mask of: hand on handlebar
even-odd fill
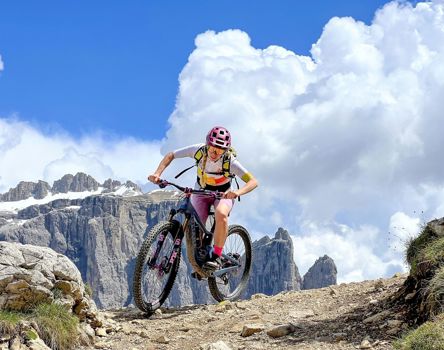
[[[151,175],[149,175],[147,179],[151,182],[155,184],[159,184],[161,180],[159,175],[153,174]]]
[[[228,190],[223,194],[222,198],[231,199],[235,199],[239,197],[239,193],[238,195],[237,191]]]

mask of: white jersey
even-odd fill
[[[207,158],[205,169],[202,169],[203,157],[198,164],[198,173],[199,175],[199,170],[205,172],[206,185],[213,187],[216,186],[227,186],[230,182],[230,178],[224,177],[222,167],[223,161],[223,157],[221,157],[216,161],[212,161],[209,156]],[[239,177],[244,181],[247,182],[253,177],[241,164],[234,155],[230,154],[230,172]],[[174,151],[174,158],[181,158],[188,157],[193,158],[198,150],[206,144],[203,143],[187,146]]]

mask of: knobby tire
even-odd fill
[[[181,249],[179,251],[167,277],[166,275],[167,280],[157,299],[150,301],[145,299],[143,288],[143,273],[145,265],[147,265],[147,256],[153,243],[157,242],[157,238],[161,233],[165,233],[165,243],[170,235],[173,243],[171,247],[172,249],[174,247],[174,236],[180,228],[180,223],[175,220],[170,221],[162,221],[155,225],[150,231],[147,237],[143,243],[136,260],[136,264],[134,273],[133,288],[133,293],[136,306],[141,310],[149,314],[151,314],[164,303],[172,289],[179,267],[181,255]],[[166,253],[168,257],[172,250],[171,250]]]
[[[230,225],[229,227],[227,239],[228,241],[229,236],[234,234],[238,234],[242,240],[245,248],[245,268],[242,275],[239,283],[234,290],[234,291],[227,295],[226,295],[220,290],[217,282],[218,278],[216,277],[208,277],[208,283],[210,292],[214,299],[219,302],[226,300],[233,301],[238,299],[244,291],[247,286],[249,278],[251,268],[252,258],[252,248],[251,239],[249,234],[247,230],[243,227],[239,225]],[[229,253],[231,252],[223,250],[225,254]]]

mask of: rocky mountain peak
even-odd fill
[[[309,289],[322,288],[331,285],[335,285],[337,282],[337,269],[333,259],[326,255],[322,257],[318,258],[314,264],[303,277],[302,289]]]
[[[37,199],[43,198],[47,195],[51,188],[47,182],[39,180],[36,184],[35,182],[22,181],[14,188],[10,189],[6,194],[0,194],[0,201],[17,201],[26,199],[32,196]]]
[[[272,295],[282,291],[295,290],[299,290],[301,285],[301,278],[297,267],[293,259],[293,244],[288,232],[280,227],[272,240],[267,236],[262,237],[260,240],[253,242],[253,253],[252,276],[256,277],[250,279],[246,295],[248,296],[260,292],[268,295]]]
[[[136,184],[133,182],[128,180],[125,184],[126,187],[132,189],[136,191],[142,192],[141,188]]]
[[[102,186],[106,189],[111,191],[114,190],[120,186],[121,186],[121,182],[116,180],[112,180],[111,177],[104,182]]]
[[[278,230],[275,235],[275,239],[280,239],[284,240],[291,241],[291,238],[289,233],[288,232],[288,231],[281,227],[279,227]]]
[[[80,172],[73,176],[73,175],[69,174],[65,175],[59,180],[55,181],[52,190],[53,193],[64,193],[71,192],[95,191],[99,188],[99,183],[91,176],[81,172]]]

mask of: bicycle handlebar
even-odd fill
[[[159,187],[163,189],[164,188],[170,185],[175,187],[182,192],[189,195],[192,194],[197,194],[211,196],[216,198],[219,199],[223,197],[223,192],[206,190],[202,189],[195,189],[187,187],[183,187],[174,183],[170,182],[166,180],[161,180],[158,184]]]

